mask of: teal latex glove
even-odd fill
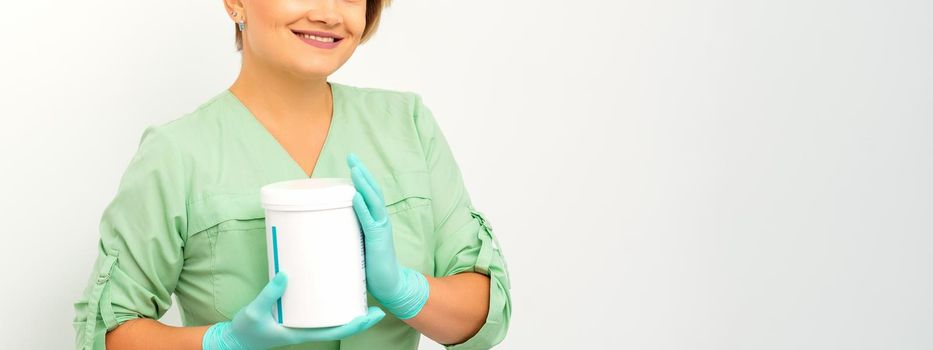
[[[350,153],[347,158],[352,180],[357,191],[353,199],[353,206],[364,233],[366,283],[369,293],[391,313],[400,319],[408,319],[414,317],[421,311],[429,296],[429,283],[422,273],[398,264],[393,241],[392,226],[388,216],[382,191],[368,170],[355,154]]]
[[[202,348],[206,350],[232,350],[263,349],[312,341],[337,340],[342,339],[363,331],[378,323],[386,314],[376,306],[369,307],[368,314],[356,318],[346,325],[332,327],[314,328],[289,328],[277,323],[272,313],[272,307],[284,293],[287,283],[287,277],[283,272],[279,272],[264,288],[252,302],[236,313],[232,321],[224,321],[209,327],[202,339]]]

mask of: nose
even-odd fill
[[[317,0],[315,1],[309,1],[310,5],[307,12],[306,16],[308,20],[324,24],[328,26],[332,26],[340,23],[342,19],[337,10],[337,6],[336,2],[340,0]]]

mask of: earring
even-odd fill
[[[238,27],[241,32],[245,30],[245,23],[243,20],[239,20],[241,21],[237,22]],[[237,13],[238,12],[234,11],[230,14],[234,17],[237,17]]]

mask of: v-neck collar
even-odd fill
[[[241,109],[241,113],[234,113],[244,116],[248,127],[256,131],[257,135],[274,145],[278,156],[284,158],[284,162],[289,164],[290,172],[295,172],[293,178],[314,178],[316,174],[321,173],[322,163],[327,161],[328,157],[325,156],[333,137],[335,133],[335,128],[342,123],[337,122],[338,118],[342,118],[343,112],[343,102],[341,93],[340,84],[332,82],[328,82],[331,89],[332,97],[332,114],[329,126],[319,155],[310,176],[305,171],[300,165],[288,152],[284,147],[255,116],[229,88],[225,89],[223,93],[234,102],[235,108]]]

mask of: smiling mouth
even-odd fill
[[[305,39],[317,41],[323,43],[333,43],[338,42],[342,40],[342,38],[337,38],[325,36],[319,36],[296,32],[292,32],[297,36]]]

